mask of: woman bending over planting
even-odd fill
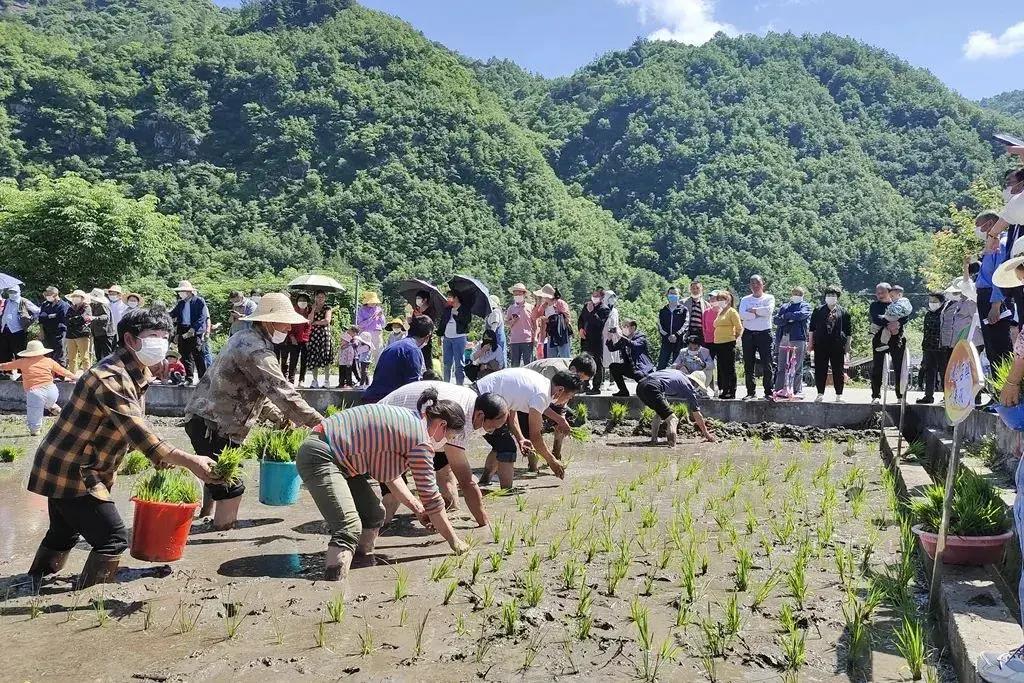
[[[118,326],[119,348],[83,373],[74,388],[70,400],[36,451],[27,490],[48,498],[49,526],[28,572],[37,589],[43,577],[61,571],[70,551],[83,536],[92,549],[78,582],[79,588],[114,580],[121,554],[128,548],[128,533],[109,494],[121,461],[130,450],[139,450],[159,467],[185,466],[205,482],[212,482],[212,459],[183,452],[157,436],[144,418],[143,397],[155,374],[163,371],[172,321],[165,313],[136,308],[125,313]]]
[[[391,493],[415,513],[423,525],[436,529],[456,553],[464,552],[467,546],[458,538],[447,517],[434,472],[435,443],[457,438],[465,428],[464,409],[456,402],[438,398],[436,390],[430,389],[422,393],[414,411],[399,407],[375,404],[360,406],[343,411],[324,421],[299,449],[296,458],[298,472],[332,533],[325,558],[325,578],[331,581],[345,579],[354,556],[372,554],[385,513],[381,499],[370,482],[371,478],[387,485]],[[420,500],[413,496],[401,476],[411,469]]]

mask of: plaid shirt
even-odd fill
[[[141,365],[130,350],[120,348],[85,372],[76,384],[68,403],[37,449],[27,488],[32,492],[51,498],[69,498],[91,495],[101,500],[109,500],[118,467],[130,448],[138,449],[156,463],[175,449],[155,434],[145,420],[143,398],[152,376],[149,370]]]

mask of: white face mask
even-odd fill
[[[138,306],[138,302],[136,301],[128,301],[126,305],[130,309],[136,309]]]
[[[791,299],[792,303],[797,304],[802,303],[803,299],[803,297],[801,296],[795,295],[791,297]]]
[[[287,331],[284,332],[275,330],[271,335],[271,341],[275,344],[279,344],[285,341],[288,335]]]
[[[115,303],[120,301],[122,297],[115,295],[108,295],[108,298],[111,303]]]
[[[52,302],[56,301],[57,297],[55,296],[46,296],[45,298],[47,302]]]
[[[724,301],[717,301],[713,303],[715,307],[720,310],[724,309],[726,306],[726,302]]]
[[[1007,202],[1014,196],[1010,187],[1007,187],[1002,190],[1002,199]]]
[[[184,300],[188,298],[190,294],[191,293],[186,291],[182,291],[178,293],[180,299]]]
[[[304,310],[308,308],[308,302],[304,301],[299,301],[297,304],[298,308]]]
[[[72,297],[71,301],[72,301],[73,304],[77,306],[82,304],[84,300],[80,297]]]
[[[942,304],[937,302],[929,302],[928,306],[930,310],[934,312],[935,311],[939,310],[941,308]]]
[[[424,303],[424,302],[423,298],[419,297],[415,298],[415,303],[416,307],[422,307]]]
[[[525,301],[525,296],[521,295],[515,295],[514,298],[514,302],[517,304],[523,304]]]
[[[837,303],[838,299],[834,296],[825,296],[825,303],[830,307],[834,307]]]
[[[141,363],[148,367],[156,366],[166,358],[169,346],[169,339],[161,337],[146,337],[140,339],[141,343],[141,348],[135,351],[136,356]]]
[[[545,310],[545,315],[549,317],[554,315],[556,311],[554,307],[552,306],[548,306]]]
[[[987,237],[987,233],[983,229],[976,227],[975,230],[976,237],[980,240],[985,240]]]

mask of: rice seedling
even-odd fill
[[[748,590],[750,572],[753,566],[753,556],[747,548],[741,547],[737,549],[735,557],[736,561],[735,586],[737,591],[742,592]]]
[[[463,612],[456,616],[456,633],[459,638],[469,632],[465,622],[466,620],[466,616]]]
[[[127,476],[134,476],[146,470],[151,465],[150,461],[144,454],[137,450],[133,450],[127,454],[122,462],[118,473]]]
[[[819,550],[831,542],[835,531],[835,524],[833,514],[830,510],[824,514],[823,522],[816,528],[816,532],[819,548]]]
[[[800,463],[794,460],[790,462],[783,474],[783,481],[788,484],[796,475],[800,469]]]
[[[725,619],[724,624],[725,633],[730,636],[734,636],[738,634],[741,628],[742,622],[738,599],[738,593],[733,592],[727,600],[725,608]]]
[[[614,596],[620,582],[625,578],[628,573],[628,565],[624,567],[622,561],[617,559],[609,562],[606,569],[606,577],[607,595]]]
[[[671,560],[673,552],[671,547],[665,544],[660,551],[656,561],[656,566],[661,570],[665,570],[668,566]]]
[[[142,611],[144,619],[143,624],[143,630],[147,632],[152,624],[153,616],[153,606],[152,601],[147,601],[143,603]]]
[[[641,657],[638,671],[641,679],[652,683],[658,679],[658,673],[661,666],[665,661],[672,661],[676,659],[679,653],[679,648],[672,644],[671,636],[665,638],[657,652],[653,654],[654,636],[650,628],[647,615],[643,614],[642,619],[635,621],[638,633],[638,639],[641,651]]]
[[[619,402],[610,404],[607,422],[608,427],[613,428],[622,424],[628,415],[628,407],[626,404]]]
[[[531,637],[526,646],[523,664],[519,670],[524,674],[532,667],[544,641],[542,632],[538,632]]]
[[[870,614],[864,603],[860,603],[852,594],[842,606],[848,640],[846,655],[846,667],[848,671],[854,671],[859,668],[862,658],[870,651],[870,631],[868,621]]]
[[[502,552],[496,552],[498,551],[490,553],[489,558],[492,573],[496,573],[499,572],[504,562],[505,556]]]
[[[779,619],[780,624],[784,632],[791,633],[796,631],[796,620],[792,605],[789,603],[783,603],[780,608]]]
[[[683,478],[689,480],[694,478],[703,466],[703,461],[695,459],[688,462],[687,466],[682,470]]]
[[[403,600],[408,596],[408,590],[409,574],[407,570],[399,566],[396,570],[396,575],[393,599],[396,602]]]
[[[849,501],[854,519],[861,519],[866,501],[866,496],[865,489],[860,486],[849,488]]]
[[[782,654],[786,669],[790,671],[797,671],[806,661],[806,631],[802,630],[800,631],[792,630],[781,638],[781,642]]]
[[[43,611],[43,598],[37,594],[29,600],[29,615],[31,621],[39,617]]]
[[[489,582],[484,584],[482,598],[482,604],[483,608],[487,609],[493,605],[494,600],[493,587]]]
[[[180,469],[169,469],[167,470],[155,470],[137,482],[133,493],[134,497],[144,501],[171,503],[184,503],[189,504],[199,502],[199,490],[194,476],[186,470]]]
[[[524,580],[524,589],[523,600],[527,607],[533,608],[539,604],[543,596],[545,588],[539,574],[535,572],[526,572]]]
[[[589,614],[577,620],[577,633],[576,635],[579,640],[585,640],[589,637],[593,622],[593,617]]]
[[[108,624],[111,618],[108,612],[105,608],[105,601],[102,596],[93,600],[92,603],[97,623],[97,628],[103,628]]]
[[[492,523],[491,528],[492,540],[495,545],[500,544],[503,536],[503,528],[502,524],[498,523]]]
[[[807,594],[806,566],[804,562],[796,561],[793,565],[786,577],[786,582],[792,596],[796,603],[796,608],[803,610]]]
[[[574,412],[575,412],[575,419],[576,423],[581,425],[585,424],[589,421],[589,417],[587,405],[581,402],[576,405]]]
[[[803,439],[800,443],[801,450],[806,454],[810,454],[812,450],[812,445],[809,440]]]
[[[684,403],[676,403],[672,405],[673,412],[680,424],[686,423],[689,419],[689,407]]]
[[[407,624],[408,614],[407,607],[403,606],[399,613],[399,619],[398,623],[399,627],[403,627]]]
[[[699,623],[702,641],[701,648],[704,653],[710,657],[724,657],[727,649],[727,638],[725,634],[723,625],[719,622],[711,620],[710,615],[710,605],[708,617],[701,619]]]
[[[770,567],[771,566],[774,549],[774,545],[767,535],[762,532],[759,538],[759,543],[767,559]]]
[[[724,480],[735,471],[735,465],[731,456],[727,456],[721,463],[717,472],[717,476],[719,480]]]
[[[450,556],[431,567],[430,578],[432,582],[439,582],[444,579],[448,578],[452,575],[453,567],[455,562],[454,557]]]
[[[569,436],[572,440],[583,443],[589,441],[591,432],[586,427],[572,427],[570,430]]]
[[[514,551],[515,547],[516,538],[513,536],[511,536],[506,538],[502,546],[501,553],[507,557],[512,555]]]
[[[549,543],[548,547],[547,558],[549,560],[553,560],[557,558],[560,553],[564,536],[559,535],[554,537]]]
[[[505,635],[510,637],[514,635],[519,621],[519,608],[517,599],[513,598],[502,604],[501,617],[501,622]]]
[[[24,455],[24,449],[22,448],[10,445],[0,446],[0,462],[5,463],[11,463]]]
[[[212,469],[213,475],[218,479],[222,480],[226,485],[231,486],[237,484],[241,479],[241,473],[242,463],[245,458],[245,451],[244,447],[225,447],[217,457],[216,463]]]
[[[564,590],[570,590],[575,589],[580,577],[583,573],[583,568],[575,557],[569,557],[563,566],[561,577]]]
[[[844,457],[851,458],[857,454],[856,446],[854,440],[851,438],[847,440],[846,447],[844,450]]]
[[[649,613],[649,607],[640,600],[639,597],[634,597],[630,603],[630,616],[629,620],[632,622],[637,622],[642,616],[646,618]]]
[[[782,545],[787,545],[795,530],[795,521],[792,511],[787,510],[784,515],[781,522],[776,517],[769,518],[769,524],[776,542]]]
[[[857,466],[853,466],[847,473],[839,483],[840,488],[847,489],[854,486],[856,484],[863,488],[866,480],[866,473],[863,467]],[[847,497],[849,497],[849,492],[847,492]]]
[[[442,604],[444,605],[448,605],[457,589],[459,584],[457,580],[452,580],[446,588]]]
[[[770,462],[767,456],[763,456],[755,462],[751,470],[751,480],[763,487],[767,486],[768,482]]]
[[[515,496],[516,503],[518,512],[522,513],[526,511],[527,500],[525,496],[521,494]]]
[[[654,528],[658,524],[659,518],[658,514],[653,504],[651,504],[644,508],[641,513],[641,528],[646,529]]]
[[[272,610],[271,622],[275,637],[275,643],[280,646],[284,644],[286,632],[286,627],[276,610]]]
[[[640,419],[640,424],[641,428],[645,429],[649,429],[652,423],[655,414],[654,410],[650,408],[645,406],[641,412]]]
[[[781,453],[784,446],[783,442],[781,438],[777,436],[772,438],[773,450],[777,453]]]
[[[486,631],[487,621],[483,620],[481,624],[480,636],[477,638],[474,659],[475,663],[479,664],[483,662],[492,645],[492,641],[488,639]]]
[[[776,569],[760,584],[755,592],[753,600],[750,605],[751,610],[757,610],[765,603],[781,579],[780,572]]]
[[[360,654],[365,657],[373,653],[376,650],[374,634],[365,616],[363,619],[364,629],[358,636],[360,643]]]
[[[682,595],[676,600],[676,613],[674,623],[675,627],[684,629],[690,624],[690,610],[692,603],[684,599]]]
[[[705,653],[700,656],[701,667],[705,675],[711,683],[718,683],[719,680],[717,672],[717,660],[709,654]]]
[[[577,530],[583,518],[582,514],[578,512],[575,512],[567,517],[566,522],[565,530],[570,533],[575,533]]]
[[[204,606],[202,602],[198,605],[198,609],[193,612],[195,605],[187,605],[183,600],[179,600],[179,604],[172,621],[177,621],[177,631],[179,635],[191,632],[195,629],[201,616]]]
[[[590,564],[594,559],[600,550],[600,541],[593,537],[588,544],[585,553],[585,560],[586,564]]]
[[[317,648],[325,648],[327,644],[327,632],[326,623],[322,615],[319,621],[318,621],[314,631],[314,643]]]

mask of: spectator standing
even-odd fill
[[[894,287],[888,283],[883,282],[876,285],[876,300],[869,305],[869,316],[871,327],[873,362],[871,379],[872,403],[876,404],[880,402],[885,356],[889,355],[891,369],[900,368],[905,350],[905,338],[901,331],[910,317],[891,320],[894,310],[890,307],[901,299],[902,290],[897,290],[898,294],[894,297]],[[896,394],[899,399],[902,394],[901,388],[897,386]],[[882,346],[877,346],[885,336],[889,337]],[[889,335],[882,335],[882,330],[886,331]]]
[[[25,351],[19,352],[17,360],[0,364],[0,370],[7,372],[15,369],[21,373],[26,403],[26,420],[31,436],[38,436],[42,427],[44,412],[53,415],[59,414],[58,391],[53,379],[58,375],[68,380],[75,380],[75,376],[48,356],[52,350],[47,348],[38,340],[30,340]]]
[[[25,350],[28,340],[28,329],[40,312],[39,307],[21,296],[20,285],[12,284],[3,291],[3,306],[0,315],[0,362],[9,362],[15,359],[18,353]]]
[[[917,400],[917,404],[927,404],[934,403],[934,395],[936,384],[940,382],[939,373],[942,366],[941,358],[943,311],[946,302],[942,292],[932,292],[929,294],[928,309],[924,314],[923,327],[922,354],[921,373],[925,395]]]
[[[394,318],[388,323],[387,328],[388,334],[384,342],[384,346],[385,348],[405,338],[406,334],[406,325],[404,320],[400,318]]]
[[[201,381],[207,369],[205,356],[203,352],[203,339],[206,334],[209,312],[205,301],[197,292],[189,281],[183,279],[175,289],[179,298],[170,314],[176,325],[177,347],[186,370],[186,378],[190,384],[193,380],[193,370]]]
[[[229,321],[230,325],[229,336],[234,334],[241,330],[250,328],[252,324],[243,320],[254,313],[258,303],[251,298],[245,296],[241,290],[233,290],[229,296],[229,302],[231,306],[231,310],[229,314]]]
[[[421,380],[425,369],[421,348],[432,338],[433,322],[427,316],[413,316],[409,326],[409,334],[406,338],[387,348],[381,354],[370,385],[362,394],[362,404],[375,403],[393,391],[407,384]]]
[[[537,300],[535,312],[540,332],[539,340],[544,342],[545,358],[569,358],[571,353],[572,332],[569,307],[562,297],[559,290],[547,283],[543,288],[533,293]]]
[[[70,305],[61,297],[58,288],[51,286],[44,291],[44,300],[40,307],[39,320],[43,335],[43,344],[50,349],[49,357],[63,367],[67,367],[67,321]]]
[[[511,367],[522,367],[533,361],[534,332],[533,311],[533,306],[526,301],[527,289],[524,283],[519,282],[508,289],[513,296],[513,302],[505,312],[505,321],[509,329],[510,355],[510,361]]]
[[[340,336],[337,362],[339,367],[339,381],[338,388],[353,387],[358,381],[358,368],[356,364],[356,355],[358,330],[355,326],[351,326]]]
[[[116,328],[111,319],[109,303],[105,292],[99,288],[94,288],[89,295],[90,314],[86,317],[90,325],[95,361],[99,361],[111,353],[117,345],[117,335]]]
[[[88,300],[88,296],[82,289],[77,289],[67,296],[70,304],[67,314],[67,328],[68,368],[72,373],[89,368],[92,364],[90,358],[91,336],[90,326],[87,318],[92,314]]]
[[[597,364],[596,371],[586,392],[589,396],[600,394],[600,388],[604,378],[604,359],[605,341],[604,337],[605,325],[610,315],[610,311],[604,303],[604,288],[598,287],[593,290],[590,299],[581,309],[577,321],[582,350],[590,354]]]
[[[735,399],[737,386],[736,368],[736,343],[743,331],[741,319],[733,304],[734,300],[731,292],[726,290],[719,293],[719,298],[715,303],[717,313],[714,324],[714,350],[712,354],[718,368],[720,397],[724,399]]]
[[[766,292],[763,277],[756,273],[749,280],[750,293],[741,300],[739,312],[744,328],[742,339],[745,378],[747,393],[745,400],[756,399],[755,359],[761,362],[763,384],[766,398],[770,398],[774,385],[774,358],[772,352],[772,340],[771,327],[775,304],[774,296]]]
[[[713,290],[708,297],[708,305],[702,316],[702,331],[703,345],[709,350],[712,360],[712,371],[713,375],[709,384],[709,396],[716,397],[720,395],[720,384],[717,377],[721,372],[716,370],[717,350],[715,344],[715,323],[719,310],[715,303],[721,299],[719,290]]]
[[[144,297],[137,293],[128,293],[125,297],[126,306],[128,310],[135,310],[144,304]]]
[[[842,290],[836,286],[830,286],[825,289],[824,304],[815,309],[811,316],[809,328],[810,332],[807,351],[813,355],[816,388],[817,392],[816,402],[823,402],[829,369],[831,368],[837,403],[842,403],[845,378],[845,358],[851,352],[852,336],[852,327],[849,314],[837,303]]]
[[[657,367],[658,370],[665,369],[677,356],[684,343],[688,326],[688,320],[687,309],[681,305],[681,298],[676,288],[672,286],[667,289],[666,296],[668,303],[659,311],[659,332],[661,339],[661,345]]]
[[[440,312],[435,307],[429,292],[422,290],[415,294],[412,313],[409,319],[410,324],[413,317],[420,316],[427,316],[433,323],[438,320]],[[437,379],[433,369],[434,358],[433,357],[433,336],[431,335],[426,344],[421,347],[423,357],[424,375],[425,379]]]
[[[116,283],[107,289],[106,296],[109,303],[111,320],[115,330],[128,307],[123,300],[123,291]]]
[[[986,355],[992,367],[1011,355],[1012,349],[1010,328],[1014,321],[1014,312],[1001,289],[993,285],[992,278],[995,271],[1005,260],[1005,234],[1001,234],[996,237],[988,237],[988,233],[999,220],[999,216],[992,211],[983,212],[976,218],[975,231],[978,237],[987,241],[980,262],[980,267],[976,283],[977,306]]]
[[[377,293],[372,291],[363,292],[362,303],[356,314],[356,325],[360,333],[365,332],[369,335],[372,360],[376,361],[380,354],[382,348],[381,341],[381,332],[385,324],[385,316]]]
[[[471,317],[471,307],[463,302],[460,294],[450,290],[447,294],[447,304],[441,315],[438,325],[437,331],[442,340],[443,378],[445,382],[450,382],[454,370],[457,385],[463,385],[465,378],[464,370],[465,360],[465,353]]]
[[[944,293],[947,302],[942,311],[942,317],[940,329],[940,376],[944,377],[946,368],[954,347],[959,340],[968,338],[974,319],[977,314],[977,307],[974,301],[966,297],[963,292],[963,281],[969,281],[966,271],[967,264],[965,262],[965,276],[952,281]]]
[[[774,390],[777,395],[782,391],[786,383],[791,355],[792,353],[795,370],[791,387],[794,398],[803,398],[803,372],[808,332],[808,325],[811,314],[811,306],[804,300],[806,291],[801,287],[794,287],[791,291],[791,300],[779,308],[774,317],[776,329],[776,345],[778,357]]]
[[[609,331],[606,346],[609,350],[618,353],[621,360],[609,366],[609,373],[617,388],[617,392],[612,395],[615,397],[626,397],[630,395],[624,380],[628,378],[638,381],[655,370],[654,365],[651,359],[646,336],[640,331],[635,320],[625,320],[622,330],[614,329]]]
[[[300,293],[295,296],[294,311],[308,321],[304,323],[293,324],[286,339],[281,345],[280,363],[282,372],[293,386],[304,384],[307,366],[307,353],[311,330],[308,318],[310,311],[310,302],[308,294]],[[298,375],[298,383],[296,383],[296,371],[297,365],[299,370]]]
[[[610,368],[613,363],[621,362],[621,356],[620,352],[611,350],[607,348],[607,341],[610,337],[612,330],[620,330],[620,313],[617,304],[617,296],[615,292],[611,290],[605,290],[604,303],[609,308],[609,316],[605,323],[602,335],[603,348],[602,349],[604,368],[608,369],[605,379],[605,383],[610,385],[614,382],[610,375]]]
[[[307,318],[311,327],[308,345],[308,364],[312,372],[311,388],[328,388],[330,377],[329,368],[334,361],[333,340],[331,328],[332,322],[332,308],[326,304],[326,291],[317,289],[314,293],[312,310],[308,312]],[[322,369],[324,377],[322,384],[317,380]]]
[[[705,344],[704,327],[703,322],[705,313],[709,310],[710,306],[703,296],[703,284],[697,280],[693,280],[690,285],[690,297],[686,300],[685,305],[687,309],[688,319],[688,328],[687,339],[693,336],[697,336],[701,345]]]
[[[485,320],[485,331],[493,332],[497,346],[494,350],[497,355],[495,359],[500,365],[499,369],[504,369],[507,367],[508,349],[507,338],[504,326],[504,318],[500,299],[492,293],[489,298],[491,308],[488,316]]]

